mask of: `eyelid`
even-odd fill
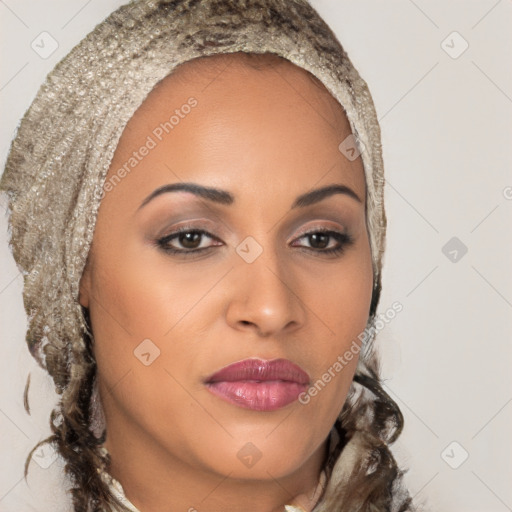
[[[329,221],[317,221],[300,229],[298,234],[295,234],[294,237],[299,238],[317,230],[320,231],[325,231],[330,230],[338,232],[344,234],[348,231],[346,229]]]
[[[190,232],[197,232],[212,239],[213,240],[218,242],[221,241],[220,237],[212,233],[210,228],[205,227],[207,226],[196,225],[182,224],[184,225],[177,226],[172,229],[167,233],[160,236],[156,237],[157,240],[162,240],[167,238],[171,238],[175,237],[183,232],[187,233]]]
[[[211,221],[204,219],[199,219],[195,220],[191,220],[178,222],[177,224],[173,223],[168,224],[162,229],[157,232],[154,237],[160,239],[177,232],[186,230],[193,231],[219,231],[215,227],[215,223]]]

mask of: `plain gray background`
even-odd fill
[[[512,71],[510,64],[512,53],[511,0],[448,1],[443,0],[315,0],[311,1],[337,35],[372,92],[382,128],[386,179],[386,209],[389,223],[380,312],[385,311],[397,299],[404,308],[379,334],[386,388],[402,408],[406,426],[393,451],[400,462],[410,469],[405,478],[412,494],[434,512],[500,512],[512,509],[511,464],[512,387],[511,382],[512,243],[510,238],[512,211]],[[26,322],[22,299],[22,281],[8,248],[5,215],[0,215],[0,380],[0,446],[2,463],[0,473],[0,511],[69,511],[62,490],[60,459],[45,469],[32,462],[27,485],[23,478],[23,464],[30,447],[49,434],[49,415],[55,396],[51,382],[30,357],[24,341]],[[0,0],[1,75],[0,82],[0,146],[2,168],[17,125],[47,73],[85,35],[124,0]],[[32,416],[25,414],[22,399],[27,373],[32,372],[30,398]],[[51,55],[42,55],[42,37],[46,53],[58,45]]]

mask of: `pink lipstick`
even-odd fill
[[[283,407],[295,401],[301,393],[307,389],[310,379],[307,373],[297,365],[286,359],[265,360],[252,358],[231,364],[207,378],[205,382],[208,390],[219,397],[238,406],[258,411],[272,411]]]

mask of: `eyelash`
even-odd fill
[[[199,249],[183,250],[173,248],[168,245],[170,241],[176,238],[183,233],[193,233],[208,237],[218,241],[218,239],[205,230],[188,226],[183,226],[175,231],[155,241],[157,245],[162,251],[168,254],[175,255],[182,257],[191,257],[208,250],[214,246]],[[340,255],[344,252],[346,248],[354,243],[353,237],[349,234],[323,228],[312,230],[302,234],[297,240],[315,234],[325,234],[335,239],[338,243],[338,247],[327,249],[301,248],[307,252],[319,253],[323,255]]]

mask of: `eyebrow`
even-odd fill
[[[148,196],[143,201],[137,210],[139,210],[156,197],[166,193],[183,191],[191,193],[197,196],[222,205],[230,205],[234,203],[235,199],[230,192],[216,188],[208,187],[194,183],[175,183],[164,185],[156,189]],[[323,200],[324,199],[336,194],[343,194],[356,200],[357,202],[362,203],[362,201],[359,197],[352,189],[345,185],[339,184],[333,184],[310,191],[298,196],[292,205],[291,209],[310,206]]]

